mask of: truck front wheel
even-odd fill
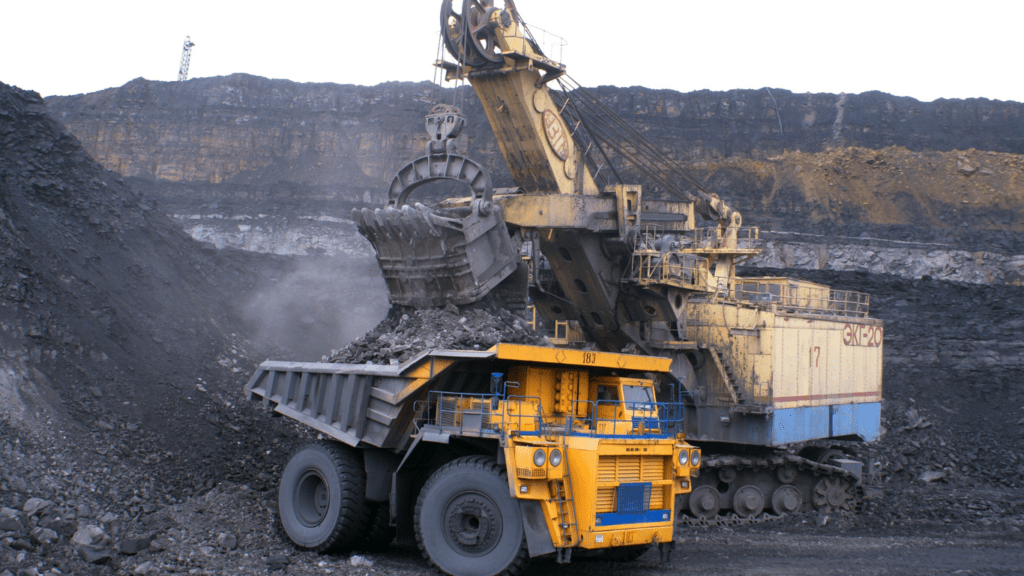
[[[303,447],[292,455],[282,474],[279,492],[279,506],[282,525],[291,540],[298,546],[320,552],[349,548],[359,542],[369,525],[369,507],[365,501],[366,479],[364,468],[359,454],[349,447],[331,443],[314,443]]]
[[[418,544],[425,557],[445,573],[460,576],[514,576],[522,571],[529,560],[520,506],[510,495],[505,472],[491,457],[471,456],[454,460],[441,468],[430,477],[419,494],[415,511],[415,525]]]

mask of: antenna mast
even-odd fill
[[[178,77],[179,82],[185,81],[187,79],[192,49],[195,44],[191,41],[189,36],[186,36],[184,43]]]

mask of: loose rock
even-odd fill
[[[267,559],[267,564],[270,571],[274,571],[283,570],[290,562],[289,558],[284,554],[272,554]]]
[[[218,544],[226,550],[234,550],[237,545],[237,538],[233,534],[225,533],[220,533],[218,536]]]
[[[51,501],[38,498],[30,498],[24,505],[23,510],[26,514],[31,515],[41,514],[55,503]]]

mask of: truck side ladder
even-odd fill
[[[559,510],[559,527],[562,533],[562,547],[557,548],[557,563],[569,563],[572,548],[578,543],[576,540],[579,533],[578,521],[575,512],[571,472],[569,468],[569,460],[567,454],[567,446],[563,445],[562,450],[564,455],[566,471],[563,479],[557,479],[553,481]]]

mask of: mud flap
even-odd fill
[[[553,544],[540,502],[532,500],[519,500],[523,516],[523,524],[528,546],[529,556],[534,557],[552,553],[556,550]]]
[[[418,203],[414,206],[386,207],[372,211],[365,209],[353,211],[353,217],[360,231],[373,246],[389,292],[389,300],[392,304],[420,308],[439,307],[451,303],[458,305],[468,304],[481,299],[514,271],[519,261],[519,254],[514,250],[500,207],[479,198],[472,201],[465,215],[444,216]]]
[[[364,466],[367,475],[366,490],[366,499],[375,502],[389,502],[392,490],[392,480],[394,472],[399,468],[400,458],[391,452],[374,448],[363,448]]]

